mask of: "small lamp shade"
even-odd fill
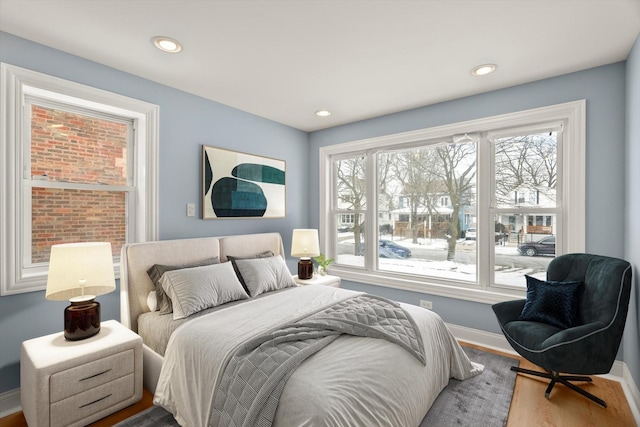
[[[115,290],[115,279],[111,244],[107,242],[89,242],[52,245],[51,251],[48,276],[45,297],[50,300],[68,300],[72,303],[64,311],[64,337],[69,340],[81,340],[97,334],[100,330],[100,304],[94,300],[95,296],[105,294]]]
[[[298,276],[300,279],[307,280],[312,278],[313,274],[313,264],[310,259],[320,255],[318,232],[316,229],[293,229],[291,256],[300,258],[298,265]]]
[[[318,232],[316,229],[293,229],[292,243],[291,256],[296,257],[315,257],[320,255]]]
[[[45,298],[51,300],[65,300],[84,295],[91,295],[95,296],[105,294],[116,290],[112,251],[110,242],[88,242],[86,243],[74,243],[54,245],[51,248],[48,277]],[[84,280],[84,287],[80,286]]]

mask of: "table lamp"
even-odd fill
[[[298,278],[305,280],[311,279],[313,276],[313,265],[311,258],[320,255],[318,232],[316,229],[293,229],[292,241],[291,256],[300,258],[298,265]]]
[[[87,242],[85,243],[73,243],[53,245],[51,251],[45,298],[51,300],[69,300],[71,304],[64,309],[64,335],[67,340],[75,341],[85,339],[97,334],[100,330],[100,304],[94,300],[96,296],[116,290],[112,251],[110,242]]]

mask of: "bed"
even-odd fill
[[[482,372],[482,366],[471,362],[437,314],[414,305],[397,303],[349,290],[322,286],[283,286],[253,294],[256,283],[287,282],[291,275],[278,270],[284,263],[284,250],[281,237],[277,232],[244,235],[172,240],[124,245],[121,259],[121,322],[142,336],[144,344],[144,386],[154,394],[154,403],[170,411],[181,425],[195,426],[216,425],[335,426],[352,425],[382,425],[417,426],[451,377],[462,380]],[[149,310],[149,298],[156,288],[147,271],[158,265],[184,266],[205,265],[180,269],[162,275],[164,286],[172,280],[182,287],[188,274],[229,271],[230,258],[242,269],[247,296],[207,308],[189,308],[183,313],[183,297],[175,292],[174,312],[169,315]],[[205,262],[212,259],[223,266],[210,266]],[[257,255],[272,256],[255,261]],[[249,377],[261,385],[249,384]],[[249,365],[256,371],[246,374]]]

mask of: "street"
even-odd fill
[[[495,264],[503,268],[520,269],[531,269],[535,271],[545,271],[552,257],[548,256],[536,256],[532,257],[520,255],[517,251],[516,247],[513,243],[512,246],[506,246],[496,245]],[[411,249],[411,261],[447,261],[447,250],[444,244],[440,247],[436,247],[425,245],[407,244],[403,241],[398,243]],[[459,264],[475,265],[476,261],[475,242],[471,241],[460,241],[456,246],[455,262]],[[352,240],[338,242],[338,255],[354,255],[354,245]]]

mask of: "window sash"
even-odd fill
[[[58,111],[68,112],[73,114],[111,122],[126,125],[128,129],[127,143],[126,176],[126,188],[134,188],[135,179],[135,147],[134,143],[136,139],[136,120],[132,118],[116,114],[111,112],[109,106],[103,105],[99,107],[95,105],[91,107],[83,107],[83,100],[74,100],[64,97],[74,104],[66,103],[50,99],[57,94],[49,93],[43,93],[38,90],[39,96],[26,93],[25,98],[23,112],[23,129],[24,140],[22,141],[23,153],[23,179],[43,182],[39,180],[34,180],[31,171],[32,167],[31,162],[31,154],[32,146],[31,139],[32,131],[30,118],[33,106],[41,107]],[[48,181],[54,183],[70,183],[70,181]],[[104,186],[117,187],[116,185],[106,184],[99,184]],[[31,89],[27,89],[28,93],[35,90]],[[102,108],[98,111],[94,108]],[[57,96],[63,97],[62,93]]]
[[[134,143],[135,137],[134,120],[100,110],[90,109],[80,106],[81,102],[71,104],[62,102],[46,97],[27,94],[25,98],[23,121],[23,154],[22,158],[23,182],[22,196],[23,204],[23,212],[21,216],[24,222],[21,228],[23,230],[22,259],[23,271],[31,270],[36,271],[40,274],[47,274],[48,262],[33,262],[33,220],[32,189],[37,188],[45,188],[67,190],[79,190],[101,192],[114,192],[125,193],[125,229],[123,237],[126,243],[129,235],[135,235],[136,219],[135,212],[136,208],[135,197],[136,188],[134,184]],[[44,180],[38,179],[32,175],[32,137],[33,106],[44,108],[58,112],[66,112],[82,117],[87,117],[111,123],[127,125],[126,160],[126,185],[103,184],[60,180]],[[120,254],[116,253],[114,257],[114,263],[119,264]]]
[[[124,241],[129,242],[129,236],[135,234],[135,215],[131,212],[135,212],[136,192],[134,187],[126,187],[114,186],[110,188],[106,186],[92,185],[33,185],[29,182],[25,182],[23,190],[23,203],[22,228],[23,232],[22,255],[24,270],[35,269],[42,274],[46,274],[49,263],[37,262],[33,262],[33,256],[32,252],[33,246],[33,219],[32,190],[35,188],[43,188],[67,190],[77,190],[110,193],[123,193],[125,197],[125,228]],[[120,253],[114,253],[114,263],[119,263]]]

